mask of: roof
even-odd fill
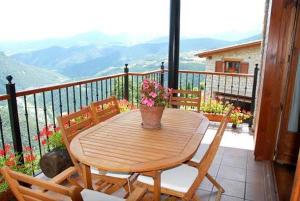
[[[205,51],[199,53],[194,56],[197,56],[202,58],[204,57],[208,57],[218,53],[221,53],[230,51],[234,50],[243,49],[251,47],[260,46],[261,44],[261,40],[256,40],[258,41],[253,41],[245,43],[229,46],[221,48]]]

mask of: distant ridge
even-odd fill
[[[5,84],[7,83],[6,76],[8,75],[12,75],[13,77],[13,82],[16,83],[17,90],[20,90],[25,89],[29,87],[37,87],[50,84],[62,82],[68,79],[66,77],[52,71],[47,70],[29,65],[23,64],[17,61],[16,60],[6,56],[3,52],[0,52],[0,94],[4,94],[5,92]]]

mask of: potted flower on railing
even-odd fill
[[[6,166],[14,170],[15,171],[21,172],[28,175],[32,175],[34,171],[38,169],[37,157],[36,157],[35,153],[32,148],[28,146],[24,146],[23,149],[24,165],[19,162],[21,154],[15,154],[11,148],[11,145],[7,144],[6,143],[4,149],[0,149],[0,168]],[[0,178],[0,200],[3,201],[13,200],[14,197],[7,183],[1,175]]]
[[[165,107],[168,102],[170,95],[170,89],[162,87],[158,82],[147,79],[143,81],[141,88],[141,93],[140,110],[142,118],[142,124],[143,128],[147,128],[151,129],[160,128],[161,126],[161,120],[163,112]]]
[[[39,137],[44,150],[44,153],[40,160],[39,164],[42,171],[46,176],[52,178],[60,173],[64,170],[73,165],[73,164],[66,148],[63,142],[61,132],[59,128],[55,128],[51,124],[50,126],[43,128],[41,132],[39,133]],[[38,136],[35,136],[35,140],[38,141]],[[47,151],[48,147],[50,151],[48,153]]]
[[[232,128],[236,129],[238,125],[242,124],[243,122],[251,117],[251,113],[250,112],[242,111],[240,107],[236,107],[232,112],[230,116],[232,123]]]

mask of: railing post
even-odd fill
[[[161,68],[160,81],[161,86],[164,86],[164,62],[161,62]]]
[[[252,118],[249,124],[249,128],[250,127],[253,125],[254,115],[255,107],[256,91],[257,85],[258,75],[259,67],[258,69],[258,64],[255,64],[254,75],[253,82],[252,93],[251,106],[251,110]]]
[[[125,64],[124,71],[125,74],[124,79],[124,87],[123,85],[124,89],[124,100],[125,98],[128,102],[129,98],[129,78],[128,74],[129,70],[128,68],[128,64]]]
[[[10,75],[5,78],[8,80],[8,84],[6,84],[6,91],[9,96],[10,96],[8,100],[8,109],[9,113],[10,121],[12,136],[13,144],[15,153],[18,153],[20,156],[20,160],[19,158],[20,163],[24,164],[24,160],[22,152],[23,150],[22,146],[22,142],[20,128],[18,113],[18,108],[17,104],[16,93],[15,84],[13,83],[12,82],[13,77]]]

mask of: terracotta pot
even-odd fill
[[[16,200],[13,194],[10,189],[9,189],[1,193],[0,194],[0,200],[3,201],[16,201]]]
[[[140,110],[142,118],[142,124],[143,128],[152,129],[156,129],[161,127],[161,120],[163,112],[165,107],[164,106],[160,106],[150,107],[144,105],[140,105]]]

